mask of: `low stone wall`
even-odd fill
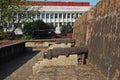
[[[25,52],[25,42],[16,42],[14,43],[13,43],[1,46],[0,49],[0,63],[4,63],[4,62],[9,60],[22,54]]]
[[[45,47],[43,48],[48,48],[50,46],[48,45],[55,44],[55,41],[53,39],[52,41],[48,40],[28,40],[30,41],[26,41],[26,47],[39,48],[43,47],[41,48]]]
[[[100,2],[89,11],[87,12],[82,16],[77,19],[74,25],[73,35],[73,39],[77,40],[76,41],[76,46],[84,45],[88,45],[89,51],[88,56],[89,54],[89,59],[93,65],[95,65],[107,78],[107,80],[120,80],[120,45],[120,0],[101,0]]]
[[[31,48],[33,49],[31,50],[41,50],[45,49],[45,50],[51,47],[52,49],[55,45],[56,48],[56,44],[58,44],[63,43],[67,45],[71,44],[71,46],[74,45],[74,40],[68,39],[42,39],[38,40],[30,40],[26,41],[26,45],[25,43],[26,47]]]

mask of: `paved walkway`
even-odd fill
[[[106,80],[103,76],[102,74],[101,74],[90,65],[80,65],[76,66],[72,65],[74,66],[70,65],[72,66],[55,66],[45,67],[36,74],[29,76],[30,77],[26,80]]]
[[[28,53],[24,53],[24,55],[22,55],[16,58],[5,64],[1,65],[0,66],[0,80],[26,80],[27,77],[28,79],[28,76],[32,74],[32,65],[33,67],[35,63],[43,59],[42,58],[42,57],[39,51],[32,51]]]
[[[15,59],[2,67],[0,67],[0,80],[28,80],[106,80],[103,76],[102,74],[101,74],[95,69],[90,65],[77,65],[75,66],[76,65],[64,66],[51,66],[45,67],[42,69],[37,72],[39,73],[33,74],[32,71],[32,66],[34,66],[36,62],[39,62],[37,61],[42,60],[42,56],[40,52],[37,53],[33,52],[35,53],[30,53],[23,56],[19,58]]]

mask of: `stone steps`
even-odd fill
[[[36,63],[35,64],[33,67],[33,74],[34,74],[40,71],[42,68],[52,66],[60,66],[73,65],[78,65],[77,59],[77,55],[71,55],[68,57],[67,57],[63,55],[64,56],[59,56],[58,58],[54,58],[50,60],[46,59],[44,59],[41,61],[39,61]]]

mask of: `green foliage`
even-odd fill
[[[11,40],[15,39],[15,34],[11,32],[7,32],[3,33],[3,38],[7,40]]]
[[[0,40],[4,38],[3,28],[4,27],[0,26]]]
[[[0,0],[0,12],[1,18],[0,22],[4,25],[9,21],[13,22],[12,21],[13,17],[14,19],[13,14],[16,13],[17,13],[19,9],[18,2],[21,0]],[[15,13],[13,13],[13,12],[14,12]]]
[[[17,37],[16,36],[13,32],[4,32],[0,30],[0,40],[4,40],[2,39],[9,40],[13,40]]]
[[[37,20],[37,21],[26,23],[25,24],[23,30],[23,35],[27,36],[33,39],[38,39],[47,37],[53,33],[54,32],[54,28],[51,26],[47,24],[46,24],[41,20]]]
[[[4,34],[1,30],[0,32],[0,40],[1,40],[4,38]]]
[[[66,35],[68,33],[72,32],[72,27],[69,22],[67,25],[63,25],[62,28],[61,33],[62,31],[62,34]]]
[[[30,3],[26,0],[0,0],[0,17],[1,15],[0,20],[0,25],[1,23],[3,27],[4,26],[7,30],[8,26],[7,28],[6,25],[7,23],[14,24],[14,25],[14,29],[11,31],[14,32],[16,28],[21,27],[21,23],[24,24],[27,19],[31,21],[32,20],[34,19],[30,17],[36,14],[38,14],[38,11],[29,10],[29,12],[28,9],[30,8],[26,7],[25,3],[26,4],[29,6],[30,5],[32,4]],[[9,25],[9,29],[11,27],[13,28],[12,26]],[[26,15],[30,16],[27,18]],[[21,3],[21,5],[17,5],[20,4]],[[17,15],[18,13],[18,17]],[[22,5],[23,4],[25,5]]]
[[[32,40],[32,37],[28,35],[23,34],[25,35],[22,36],[22,40]]]

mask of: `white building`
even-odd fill
[[[46,23],[51,23],[56,27],[57,27],[58,30],[62,25],[67,25],[65,24],[70,23],[72,26],[75,21],[76,18],[77,20],[77,17],[81,16],[84,12],[88,11],[91,7],[89,2],[32,2],[32,6],[29,6],[29,10],[34,10],[32,9],[39,11],[39,12],[40,13],[35,16],[33,16],[34,20],[42,20]],[[59,31],[58,32],[59,34]]]
[[[35,2],[34,2],[32,7],[31,5],[31,9],[36,8],[37,10],[37,6],[38,7],[42,4],[44,5],[37,11],[40,11],[40,14],[36,15],[35,19],[38,20],[36,19],[41,19],[46,23],[53,23],[53,25],[57,27],[57,26],[61,26],[67,24],[69,21],[72,26],[74,22],[77,17],[82,15],[84,12],[88,11],[91,7],[89,3],[90,2]]]

